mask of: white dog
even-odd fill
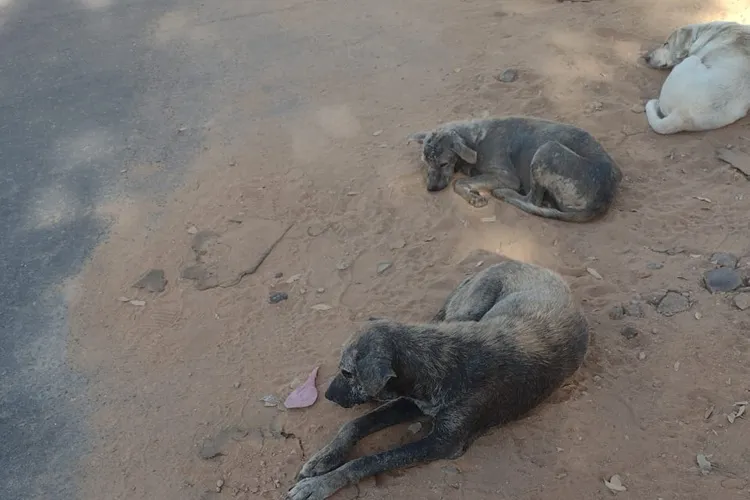
[[[700,131],[721,128],[746,116],[750,107],[750,26],[731,22],[710,22],[684,26],[674,31],[663,45],[645,56],[646,63],[653,68],[674,68],[663,84],[659,98],[648,101],[646,108],[647,119],[653,130],[660,134],[672,134],[683,131]]]

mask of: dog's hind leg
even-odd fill
[[[467,418],[465,413],[453,412],[449,415],[440,415],[436,418],[435,425],[431,433],[423,438],[391,450],[355,459],[324,475],[305,479],[297,483],[287,494],[287,500],[323,500],[348,485],[357,483],[365,478],[396,469],[410,466],[419,463],[424,463],[442,459],[456,458],[464,452],[469,443]]]
[[[343,425],[330,443],[320,450],[305,463],[297,476],[297,480],[323,475],[335,469],[345,462],[348,454],[358,441],[368,435],[391,426],[401,423],[414,420],[424,415],[412,401],[402,398],[384,404],[374,410]]]
[[[591,161],[577,154],[569,148],[556,141],[545,142],[536,152],[530,164],[530,185],[526,197],[515,191],[507,189],[496,189],[492,191],[493,196],[531,214],[554,219],[572,222],[585,222],[594,218],[607,209],[607,205],[590,207],[591,199],[599,188],[598,183],[616,184],[607,178],[612,173],[603,166],[593,165]],[[540,206],[546,194],[552,199],[559,208],[546,208]]]

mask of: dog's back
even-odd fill
[[[463,281],[447,299],[437,330],[419,332],[426,346],[433,342],[452,345],[449,351],[456,368],[448,371],[451,380],[450,385],[461,391],[478,394],[487,399],[478,427],[485,429],[520,417],[546,398],[580,367],[587,351],[589,336],[587,322],[565,281],[551,270],[518,261],[507,261],[488,268]]]

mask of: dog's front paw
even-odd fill
[[[336,490],[331,488],[325,477],[312,477],[300,481],[291,488],[286,495],[285,500],[324,500],[333,494]]]
[[[475,191],[469,191],[467,198],[468,203],[472,205],[473,207],[478,208],[485,207],[488,203],[488,199],[480,194],[479,192]]]
[[[305,479],[321,476],[328,473],[342,465],[346,459],[345,452],[325,447],[308,460],[303,466],[297,475],[296,480],[301,481]]]

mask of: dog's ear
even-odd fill
[[[461,159],[470,164],[476,164],[477,160],[477,152],[467,146],[462,137],[454,130],[450,132],[451,146],[451,150],[458,154]]]
[[[418,132],[408,136],[407,140],[407,144],[410,144],[412,142],[416,142],[419,144],[423,144],[425,139],[427,136],[429,132]]]
[[[360,382],[368,395],[374,397],[379,394],[390,380],[396,377],[396,375],[392,368],[390,360],[384,357],[364,357],[358,362],[357,372]]]

